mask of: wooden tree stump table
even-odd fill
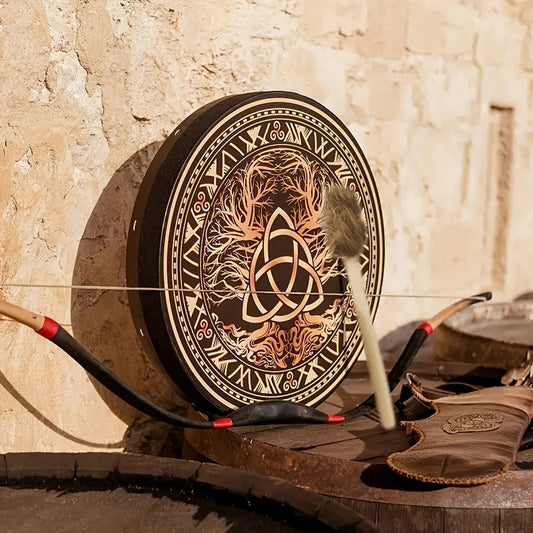
[[[332,498],[355,509],[386,532],[411,531],[418,532],[530,531],[533,523],[533,470],[533,451],[520,452],[515,466],[499,480],[475,487],[446,487],[412,481],[392,473],[386,465],[387,456],[395,452],[407,449],[409,445],[403,428],[385,432],[372,416],[364,416],[349,422],[338,425],[285,425],[253,426],[214,431],[204,430],[185,430],[186,444],[203,456],[217,463],[262,475],[269,475],[287,480],[295,485]],[[329,413],[338,413],[361,401],[369,393],[369,384],[364,372],[364,367],[357,363],[351,375],[321,408]],[[443,380],[443,374],[464,373],[472,370],[471,366],[454,363],[444,363],[437,365],[419,364],[416,369],[421,376],[430,367],[442,375],[433,377],[427,383],[432,385]]]

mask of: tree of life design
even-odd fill
[[[319,160],[295,150],[270,148],[241,163],[226,179],[213,200],[204,228],[203,249],[201,257],[202,280],[205,288],[205,302],[215,331],[226,348],[247,363],[261,369],[280,370],[291,368],[312,358],[324,345],[342,321],[346,306],[341,296],[325,297],[324,293],[339,292],[341,264],[329,255],[319,221],[325,190],[335,182],[335,178]]]

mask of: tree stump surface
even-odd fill
[[[268,475],[284,479],[295,485],[332,498],[360,512],[384,531],[410,530],[428,533],[435,531],[526,531],[533,520],[533,470],[533,449],[519,452],[515,465],[498,480],[477,486],[459,487],[432,485],[407,479],[393,473],[386,464],[386,456],[410,447],[404,428],[384,431],[374,416],[370,415],[337,425],[282,425],[252,426],[213,431],[205,430],[185,430],[187,445],[203,456],[217,463],[262,475]],[[331,414],[342,412],[363,400],[371,390],[363,366],[357,362],[354,370],[333,395],[319,408]],[[421,361],[414,368],[419,376],[434,374],[423,381],[428,385],[435,386],[455,375],[475,375],[477,369],[467,364],[448,362],[437,364]],[[491,369],[484,369],[481,373],[493,380]]]

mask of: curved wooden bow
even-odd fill
[[[76,361],[90,374],[109,390],[131,406],[150,416],[180,427],[204,429],[225,428],[255,424],[280,423],[340,423],[368,413],[375,405],[374,394],[352,410],[340,415],[328,415],[312,407],[285,401],[267,401],[243,406],[224,417],[207,421],[188,419],[160,407],[147,398],[139,394],[106,367],[61,326],[54,320],[12,304],[4,300],[0,300],[0,314],[29,327],[59,347]],[[492,294],[488,292],[463,299],[447,307],[417,327],[388,376],[389,385],[391,391],[397,386],[401,378],[409,367],[424,341],[438,326],[455,313],[477,302],[491,300]]]

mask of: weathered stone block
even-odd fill
[[[462,55],[469,55],[473,53],[477,13],[473,8],[444,0],[435,0],[429,3],[422,0],[418,0],[410,3],[408,12],[406,46],[412,52],[427,54]]]
[[[529,28],[526,36],[524,40],[523,54],[522,59],[522,63],[524,68],[529,71],[533,70],[533,32],[531,28]],[[533,19],[533,14],[531,18]],[[532,24],[533,26],[533,20]]]
[[[391,73],[388,69],[381,66],[377,66],[368,73],[368,82],[371,88],[369,95],[369,105],[368,112],[371,117],[376,120],[391,120],[406,119],[413,115],[414,109],[412,102],[411,85],[397,80],[397,76]]]
[[[303,3],[301,16],[302,30],[302,36],[311,41],[318,39],[337,37],[353,37],[356,35],[362,35],[366,32],[367,18],[368,0],[342,0],[332,3],[326,3],[321,0],[307,0]]]
[[[495,67],[486,67],[482,69],[479,101],[480,105],[484,107],[487,113],[491,105],[503,107],[511,107],[515,108],[527,105],[529,94],[529,81],[527,75],[510,65]]]
[[[524,39],[526,35],[526,27],[515,19],[506,18],[496,14],[492,14],[480,18],[478,28],[478,32],[475,49],[475,58],[478,64],[484,66],[515,66],[519,63],[522,56],[522,51]]]
[[[470,123],[473,118],[477,108],[480,85],[480,70],[475,66],[467,62],[456,61],[452,63],[445,62],[439,73],[430,78],[426,78],[421,84],[423,96],[422,113],[423,119],[428,123],[439,128],[447,124]]]
[[[365,35],[357,38],[356,45],[356,49],[360,55],[371,58],[376,57],[387,60],[400,60],[405,54],[407,9],[408,3],[406,0],[373,0],[368,2],[368,21]]]

